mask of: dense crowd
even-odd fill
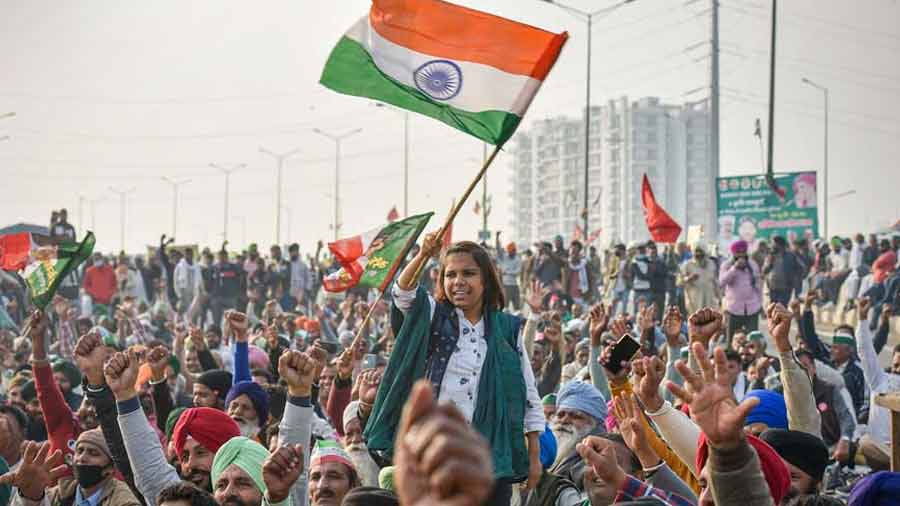
[[[890,412],[874,401],[881,394],[900,391],[900,346],[887,345],[900,279],[896,267],[900,237],[788,243],[781,237],[751,245],[739,240],[723,253],[701,245],[616,244],[604,251],[559,237],[520,253],[515,244],[458,242],[446,247],[436,234],[426,234],[407,256],[387,294],[357,288],[335,295],[322,290],[322,279],[340,267],[318,244],[304,259],[297,244],[271,247],[266,257],[253,244],[240,251],[174,247],[166,236],[146,255],[95,255],[62,283],[51,305],[36,311],[16,276],[0,272],[0,350],[2,365],[0,420],[0,506],[86,506],[479,505],[605,505],[610,504],[719,505],[900,505],[900,474],[891,472]],[[822,336],[813,317],[817,308],[856,313],[857,326],[842,325]],[[50,244],[77,239],[63,209],[50,220]],[[891,354],[891,366],[881,368],[880,354]],[[637,348],[620,355],[632,337]]]

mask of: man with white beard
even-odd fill
[[[551,467],[544,472],[535,490],[530,493],[525,503],[529,506],[547,505],[570,506],[581,504],[587,497],[584,491],[583,476],[586,469],[584,462],[576,451],[576,447],[587,435],[596,435],[605,433],[604,421],[607,415],[606,401],[602,393],[591,384],[578,381],[572,381],[563,385],[557,395],[556,412],[552,420],[551,429],[557,441],[557,458]]]
[[[359,416],[359,401],[353,401],[348,404],[343,413],[343,425],[344,435],[342,441],[343,446],[355,468],[362,486],[376,487],[380,486],[378,480],[380,469],[371,456],[363,437],[363,428]]]
[[[260,433],[264,433],[264,429],[268,421],[269,411],[269,397],[267,392],[258,384],[251,381],[240,381],[232,386],[227,395],[226,400],[227,413],[239,426],[242,436],[257,440]]]

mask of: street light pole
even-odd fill
[[[276,210],[275,223],[275,244],[280,244],[281,213],[282,183],[282,173],[284,161],[288,158],[294,155],[301,150],[297,148],[281,154],[275,153],[260,146],[259,151],[275,158],[277,163],[276,180],[276,201],[275,206]]]
[[[340,220],[340,152],[341,141],[362,131],[362,129],[358,128],[340,135],[336,135],[324,132],[316,127],[313,131],[331,140],[335,143],[335,160],[334,193],[334,239],[339,240],[339,230],[341,225]]]
[[[125,251],[125,228],[126,206],[126,197],[130,194],[135,192],[136,188],[133,187],[126,190],[118,190],[110,186],[109,190],[119,196],[120,200],[120,251]]]
[[[823,188],[823,193],[826,197],[823,199],[824,203],[823,216],[823,225],[824,237],[827,239],[829,235],[828,188],[829,172],[829,89],[806,78],[802,78],[802,82],[822,92],[824,97],[824,147]]]
[[[96,222],[95,217],[96,219],[95,209],[96,205],[106,199],[105,195],[94,199],[90,200],[91,226],[91,231],[96,231]]]
[[[408,218],[408,181],[409,159],[409,114],[406,110],[401,110],[380,102],[373,103],[376,107],[389,109],[402,114],[404,119],[404,140],[403,175],[403,216]]]
[[[287,212],[287,230],[286,237],[289,242],[292,236],[292,211],[290,207],[286,206],[282,206],[283,210]]]
[[[177,237],[177,221],[178,199],[178,187],[182,185],[190,182],[190,179],[176,180],[164,176],[160,178],[171,186],[173,191],[173,200],[172,223],[172,237]]]
[[[241,169],[246,168],[246,164],[243,163],[234,165],[229,167],[210,162],[210,167],[216,168],[225,175],[224,213],[223,216],[223,241],[228,241],[228,235],[229,199],[230,187],[230,177],[231,173]]]
[[[629,3],[636,0],[623,0],[611,6],[591,12],[581,10],[558,2],[554,0],[542,0],[543,2],[552,4],[585,21],[587,26],[587,50],[586,73],[585,106],[585,122],[584,129],[585,135],[584,144],[584,181],[583,218],[583,233],[586,239],[589,235],[589,180],[590,158],[590,133],[591,69],[592,29],[594,17],[607,15]]]

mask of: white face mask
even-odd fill
[[[99,267],[103,265],[103,260],[95,260],[94,262],[94,266]]]

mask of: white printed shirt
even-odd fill
[[[459,337],[456,346],[450,357],[437,398],[453,403],[464,416],[467,422],[471,424],[476,406],[480,376],[487,350],[487,343],[484,337],[484,322],[483,318],[474,324],[468,321],[460,309],[456,309],[459,323]],[[518,339],[518,346],[527,395],[527,404],[525,412],[524,433],[544,431],[545,420],[532,369],[526,355],[523,337],[520,332]],[[415,299],[416,289],[403,290],[395,283],[392,290],[394,304],[404,314],[411,309]],[[430,314],[433,319],[436,304],[435,300],[429,294]]]

